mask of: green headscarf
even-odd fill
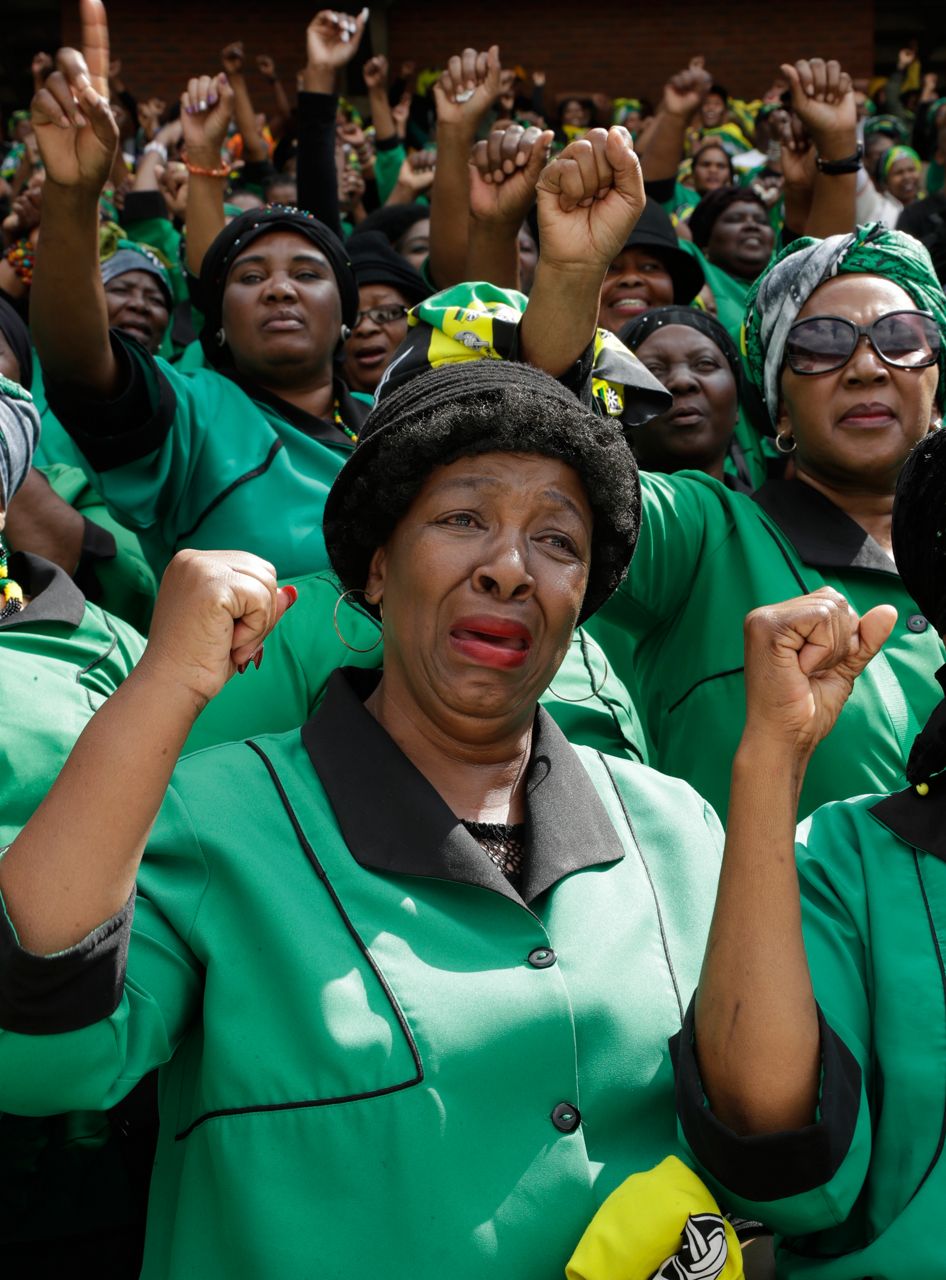
[[[748,291],[741,344],[750,379],[762,393],[773,422],[777,419],[780,396],[780,379],[788,333],[811,294],[822,283],[842,273],[874,274],[890,280],[904,289],[919,309],[931,312],[946,338],[946,300],[925,245],[911,236],[876,223],[858,227],[852,234],[831,236],[823,240],[806,237],[795,240],[781,252]],[[939,357],[940,393],[946,390],[946,342]]]
[[[918,154],[913,148],[903,145],[894,145],[882,154],[880,168],[880,177],[885,183],[893,165],[898,161],[906,158],[912,160],[918,172],[922,171],[922,163]]]

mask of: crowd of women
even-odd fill
[[[266,114],[252,101],[243,44],[225,45],[220,68],[183,68],[179,104],[137,99],[112,60],[103,0],[80,0],[82,47],[35,57],[33,104],[10,122],[0,304],[0,1237],[10,1274],[249,1278],[362,1276],[601,1280],[774,1276],[838,1280],[944,1274],[937,1210],[946,1192],[946,648],[945,96],[909,48],[888,78],[861,84],[830,58],[784,63],[762,99],[734,99],[696,55],[667,84],[659,105],[580,92],[546,101],[545,75],[504,66],[496,46],[451,55],[436,77],[368,59],[360,105],[337,94],[368,18],[321,10],[301,35],[306,65],[291,96],[264,52],[255,61],[273,91]]]

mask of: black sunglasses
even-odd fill
[[[817,375],[841,369],[852,357],[861,338],[866,336],[877,355],[886,363],[896,368],[919,369],[936,363],[940,355],[941,335],[938,324],[931,313],[917,310],[904,310],[884,314],[866,326],[859,326],[844,317],[827,315],[810,317],[796,322],[789,331],[785,352],[786,363],[793,372],[800,375]]]
[[[409,308],[403,305],[393,304],[385,307],[370,308],[359,311],[352,327],[353,330],[358,328],[362,320],[366,317],[370,318],[375,325],[382,327],[395,322],[407,315]]]

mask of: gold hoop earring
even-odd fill
[[[365,648],[360,648],[352,645],[343,637],[338,624],[338,614],[339,608],[347,596],[358,594],[360,589],[349,589],[338,596],[333,613],[333,625],[336,635],[343,646],[353,652],[360,653],[366,653],[371,652],[379,646],[383,639],[383,632],[379,634],[378,638],[374,644]],[[364,591],[359,592],[364,595],[367,602],[367,597]]]
[[[550,683],[547,690],[558,700],[570,703],[581,703],[597,696],[606,685],[609,674],[609,665],[605,654],[600,645],[583,630],[580,635],[579,644],[583,646],[587,644],[593,645],[599,652],[604,664],[604,673],[599,684],[592,684],[592,692],[581,698],[568,698],[556,692]],[[585,662],[586,667],[591,675],[590,664],[586,657]]]
[[[776,433],[775,440],[775,446],[778,451],[783,454],[788,455],[792,453],[796,450],[797,444],[796,440],[788,432]],[[790,443],[786,446],[781,442],[787,439]]]

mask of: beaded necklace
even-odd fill
[[[19,612],[24,608],[24,597],[22,589],[17,583],[7,576],[8,572],[8,552],[4,539],[0,533],[0,622]]]
[[[333,419],[334,423],[339,430],[354,443],[356,444],[359,436],[344,423],[341,414],[339,401],[337,397],[334,401],[333,412]]]
[[[33,248],[29,240],[24,238],[14,242],[6,252],[6,258],[19,278],[28,288],[32,284],[34,253]]]

